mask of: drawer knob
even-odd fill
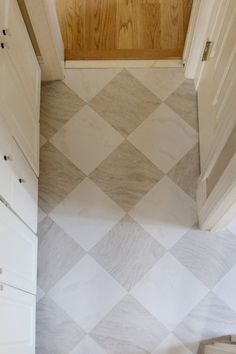
[[[18,179],[19,183],[23,184],[21,183],[25,183],[25,180],[23,178],[20,178]]]
[[[6,161],[10,160],[10,156],[4,155],[4,160]]]
[[[1,48],[4,49],[5,48],[5,44],[3,43],[1,43]]]
[[[3,29],[2,32],[5,37],[7,34],[7,30],[5,29]]]

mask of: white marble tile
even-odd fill
[[[133,76],[141,82],[155,94],[161,99],[164,100],[173,92],[179,87],[184,80],[184,70],[181,68],[166,68],[164,69],[160,68],[150,69],[152,68],[137,69],[127,69]]]
[[[189,314],[179,326],[175,329],[175,334],[192,352],[197,354],[200,342],[204,340],[212,339],[236,333],[236,313],[223,302],[215,295],[213,293],[209,293]],[[187,292],[188,287],[186,287]]]
[[[106,354],[106,353],[93,339],[89,336],[85,336],[84,339],[68,354]]]
[[[50,213],[51,218],[68,234],[85,249],[88,250],[104,237],[117,222],[124,216],[125,212],[90,180],[86,178]]]
[[[236,264],[221,280],[216,286],[213,291],[220,299],[230,307],[234,310],[236,314]]]
[[[208,292],[208,290],[194,275],[178,262],[174,257],[169,254],[167,254],[151,269],[135,287],[131,290],[131,294],[151,313],[170,330],[174,330],[176,326],[180,323]]]
[[[166,174],[190,149],[192,149],[199,139],[196,131],[191,127],[170,108],[164,103],[163,103],[127,138],[132,143]]]
[[[166,328],[152,315],[135,299],[128,294],[123,300],[116,305],[102,321],[100,321],[90,334],[94,339],[98,343],[110,354],[145,354],[149,353],[167,336],[168,332]]]
[[[49,295],[58,305],[62,307],[67,314],[83,329],[87,332],[91,330],[122,298],[127,293],[98,263],[93,260],[90,256],[87,255],[71,270],[50,290]]]
[[[236,264],[236,237],[227,230],[216,232],[203,231],[196,229],[192,229],[185,234],[175,246],[171,249],[171,253],[200,280],[211,290],[220,280],[223,276],[229,272],[232,267]]]
[[[38,224],[47,216],[45,212],[39,207],[38,208]]]
[[[183,343],[172,333],[168,335],[161,343],[151,354],[191,354],[191,351],[183,345]]]
[[[165,177],[145,195],[129,213],[137,222],[141,224],[143,228],[165,247],[169,249],[197,222],[196,204],[190,197],[171,181],[168,177]]]
[[[78,325],[58,306],[46,295],[42,300],[38,302],[37,306],[36,327],[36,350],[37,354],[62,354],[69,353],[82,339],[84,337],[84,333]]]
[[[228,230],[231,231],[236,237],[236,218],[234,219],[233,219],[229,225],[227,227]]]
[[[151,269],[154,264],[162,257],[166,250],[144,230],[133,219],[126,215],[119,223],[115,225],[109,233],[92,249],[90,253],[96,260],[100,264],[124,287],[129,290],[140,280],[147,271]]]
[[[80,169],[87,174],[91,173],[123,140],[124,138],[101,117],[92,109],[88,106],[86,106],[75,115],[74,115],[72,119],[66,124],[49,140],[72,162]]]
[[[85,101],[88,102],[104,87],[123,69],[120,68],[112,68],[108,69],[65,69],[65,76],[64,83],[69,87],[76,93]]]

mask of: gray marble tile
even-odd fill
[[[236,313],[234,312],[217,297],[213,294],[209,293],[196,307],[184,320],[175,330],[175,334],[193,353],[197,353],[199,347],[199,343],[204,340],[215,338],[231,334],[236,332]],[[187,286],[185,290],[187,292]]]
[[[96,342],[100,345],[110,354],[147,354],[154,350],[159,343],[167,336],[168,332],[160,323],[131,296],[128,295],[92,330],[91,335]]]
[[[39,205],[42,210],[47,214],[53,209],[85,178],[84,174],[75,166],[60,152],[50,143],[48,142],[41,147],[40,156],[40,166],[39,189]]]
[[[185,80],[179,88],[166,99],[165,103],[166,103],[177,113],[190,125],[196,130],[198,131],[198,121],[197,98],[197,94],[194,87],[194,82],[191,80]]]
[[[161,257],[165,253],[165,249],[156,241],[138,224],[130,217],[127,215],[91,250],[91,255],[117,280],[129,291],[142,277]]]
[[[169,178],[194,199],[196,200],[197,183],[200,173],[199,149],[198,143],[172,168],[168,174]]]
[[[84,253],[81,247],[69,236],[56,224],[48,217],[39,224],[38,233],[38,284],[44,291],[48,291],[58,281],[81,259]]]
[[[141,83],[134,78],[127,70],[123,70],[90,102],[91,107],[105,119],[125,137],[129,135],[135,128],[157,108],[160,103],[159,99]]]
[[[211,288],[233,267],[236,262],[236,237],[227,231],[216,233],[197,230],[190,230],[172,249],[171,253],[200,280],[207,286]]]
[[[48,139],[56,133],[71,117],[83,107],[84,103],[81,98],[77,95],[69,88],[65,84],[60,81],[53,82],[47,82],[42,85],[41,96],[41,108],[40,123],[41,133],[44,137]]]
[[[67,354],[81,341],[84,336],[84,333],[74,321],[67,315],[48,297],[44,297],[37,305],[37,313],[36,336],[36,354]]]
[[[107,194],[126,211],[128,211],[161,179],[163,175],[161,171],[149,160],[131,144],[129,142],[125,141],[112,153],[91,173],[90,178]]]

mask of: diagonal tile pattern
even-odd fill
[[[125,137],[126,137],[141,123],[150,115],[160,103],[159,98],[152,93],[149,89],[145,87],[128,72],[124,70],[116,76],[90,103],[94,110],[98,113]]]
[[[67,233],[85,249],[88,250],[96,244],[124,215],[124,211],[105,194],[90,180],[86,178],[50,213],[51,218]]]
[[[63,230],[48,217],[46,217],[39,225],[38,232],[38,236],[39,240],[38,245],[39,252],[38,263],[38,284],[44,291],[48,291],[62,276],[66,274],[68,270],[78,262],[82,257],[84,253],[82,249],[72,238],[65,234]]]
[[[193,80],[186,80],[166,99],[165,103],[169,105],[173,110],[193,128],[198,132],[198,122],[197,99],[197,95],[195,90]]]
[[[97,168],[90,176],[93,181],[121,207],[126,211],[129,211],[140,199],[143,196],[160,180],[163,175],[161,171],[149,160],[131,144],[129,142],[125,141],[111,154]]]
[[[119,302],[126,292],[98,263],[93,260],[90,256],[87,255],[74,267],[50,290],[49,294],[51,298],[69,314],[71,318],[83,328],[86,332],[91,331],[96,324]]]
[[[42,210],[46,213],[48,213],[72,191],[85,177],[83,173],[74,165],[62,154],[48,141],[40,150],[40,168],[39,191],[39,205]]]
[[[173,111],[168,106],[163,103],[127,138],[132,143],[150,159],[155,164],[166,174],[197,142],[197,133],[187,124]]]
[[[125,353],[129,354],[133,353],[138,354],[150,353],[161,341],[168,333],[165,327],[154,317],[147,311],[131,296],[127,295],[92,331],[91,336],[110,354],[121,354]]]
[[[176,184],[195,200],[196,198],[197,185],[200,174],[199,148],[197,143],[191,150],[189,150],[185,156],[169,171],[168,176],[172,181]]]
[[[61,354],[69,353],[82,339],[84,337],[84,333],[78,325],[59,307],[48,297],[46,296],[38,303],[37,308],[36,340],[36,348],[37,354],[50,354],[54,353]]]
[[[140,225],[136,223],[133,219],[126,215],[91,251],[90,253],[97,261],[100,264],[123,286],[129,291],[155,263],[162,257],[166,250],[149,235],[144,231]]]
[[[41,110],[40,123],[41,133],[44,137],[48,139],[56,133],[67,121],[71,119],[73,115],[81,109],[85,104],[82,99],[64,84],[61,82],[58,81],[54,82],[44,83],[42,87],[41,100]]]
[[[41,169],[39,185],[39,255],[37,305],[37,354],[192,354],[197,352],[200,341],[236,332],[235,282],[236,270],[236,254],[235,223],[229,226],[230,232],[209,233],[198,230],[195,196],[199,165],[197,107],[193,82],[184,79],[183,69],[177,68],[163,69],[148,68],[144,69],[74,69],[66,70],[64,82],[44,83],[42,92],[41,127]]]
[[[168,177],[165,177],[151,189],[136,205],[129,213],[143,228],[166,248],[169,249],[197,222],[195,202],[169,179]]]
[[[122,69],[78,69],[77,70],[73,69],[67,69],[65,72],[65,78],[64,80],[65,84],[81,97],[84,101],[88,102],[95,96],[115,77]]]
[[[197,353],[199,342],[203,340],[215,338],[230,334],[231,333],[235,333],[236,329],[236,313],[233,311],[213,293],[209,293],[191,312],[177,328],[175,331],[176,336],[194,353]]]
[[[88,174],[121,143],[123,140],[122,136],[115,130],[102,118],[88,106],[86,106],[80,111],[59,131],[51,138],[51,142],[72,162],[86,174]]]
[[[208,289],[179,262],[174,257],[167,253],[143,278],[132,290],[131,294],[152,313],[170,330],[174,330],[176,327],[200,301],[207,293]],[[188,291],[183,295],[183,287],[188,285]]]
[[[223,276],[229,272],[232,267],[236,264],[236,260],[235,256],[236,252],[236,237],[227,231],[221,233],[202,231],[196,230],[191,230],[172,248],[171,253],[187,268],[208,287],[211,289],[220,281]]]

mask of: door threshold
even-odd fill
[[[69,60],[65,61],[65,69],[76,69],[81,68],[79,69],[100,68],[179,68],[183,67],[183,63],[182,59],[176,59],[172,60]]]

